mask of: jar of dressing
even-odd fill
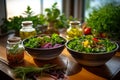
[[[20,36],[22,40],[26,38],[28,38],[36,35],[36,31],[34,27],[33,29],[33,25],[32,21],[23,21],[22,24],[22,28],[20,30]]]
[[[25,51],[23,46],[21,42],[21,38],[19,37],[11,37],[13,38],[8,38],[7,43],[6,49],[6,53],[7,59],[10,64],[15,64],[23,62],[24,56],[24,51]]]
[[[76,37],[81,37],[83,34],[82,29],[80,23],[80,21],[70,21],[70,26],[67,30],[66,35],[67,39],[69,40]]]

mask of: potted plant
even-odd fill
[[[32,20],[33,22],[33,26],[36,30],[38,34],[44,32],[46,29],[46,22],[45,15],[41,14],[35,15],[33,17],[33,12],[31,8],[30,7],[29,5],[26,10],[27,11],[24,11],[25,16],[26,14],[25,20]]]
[[[64,14],[60,14],[60,11],[57,7],[57,3],[54,3],[51,8],[47,8],[45,9],[46,15],[46,20],[48,23],[48,28],[47,26],[48,30],[45,32],[50,33],[55,33],[53,32],[58,33],[59,33],[60,30],[70,27],[69,26],[68,20],[70,19],[67,19],[67,18]]]
[[[55,33],[53,32],[58,33],[55,27],[55,23],[57,22],[60,15],[60,11],[57,7],[57,3],[54,3],[51,8],[47,8],[45,9],[46,15],[46,19],[48,23],[48,27],[46,33],[50,34],[48,33]]]
[[[107,4],[106,4],[103,6],[97,9],[94,9],[92,13],[90,14],[88,19],[86,21],[86,25],[92,28],[92,32],[95,34],[96,32],[97,36],[99,33],[99,37],[105,37],[107,35],[108,38],[111,38],[115,40],[118,39],[116,40],[120,39],[120,31],[119,33],[120,29],[120,21],[119,23],[120,19],[120,4],[113,3],[109,3]]]
[[[19,30],[21,29],[21,25],[22,21],[26,21],[29,20],[33,21],[33,27],[37,28],[35,27],[39,24],[40,25],[44,25],[46,22],[43,14],[33,15],[33,12],[31,8],[30,7],[29,5],[26,10],[26,12],[25,10],[23,14],[27,15],[25,16],[27,17],[20,16],[22,15],[18,16],[14,16],[8,19],[5,19],[3,20],[4,22],[2,26],[5,27],[7,27],[8,30],[14,30],[15,31],[15,35],[18,36],[19,36]]]

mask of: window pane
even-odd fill
[[[8,18],[14,16],[22,15],[25,16],[23,15],[24,11],[28,8],[26,7],[29,6],[31,7],[33,12],[35,13],[33,14],[37,14],[41,13],[41,12],[40,8],[41,10],[40,5],[40,0],[6,0],[7,8],[7,16]]]
[[[30,6],[31,7],[33,12],[34,12],[34,15],[42,13],[46,13],[44,12],[45,8],[51,7],[55,2],[59,3],[57,5],[61,12],[62,12],[62,0],[6,0],[7,10],[7,18],[15,16],[20,16],[18,15],[26,16],[22,13],[24,13],[25,10],[26,12],[27,6]]]

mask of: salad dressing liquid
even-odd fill
[[[71,21],[70,24],[70,26],[67,30],[67,36],[66,36],[68,40],[69,40],[75,37],[81,37],[83,34],[82,29],[80,27],[80,22],[78,21]]]
[[[31,37],[36,35],[36,31],[32,26],[32,21],[23,21],[22,24],[22,28],[20,30],[20,35],[21,39],[23,39]]]
[[[10,64],[15,64],[23,62],[24,56],[24,48],[21,42],[21,39],[18,37],[14,37],[12,38],[8,38],[7,42],[6,51],[6,56],[9,63]]]
[[[20,35],[21,39],[23,39],[34,36],[36,35],[36,31],[27,31],[29,32],[25,31],[20,31]]]

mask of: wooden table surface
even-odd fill
[[[26,52],[25,51],[24,63],[20,64],[26,66],[30,65],[33,66],[40,66],[42,64],[54,63],[64,67],[68,66],[67,67],[67,68],[66,72],[68,76],[68,80],[120,80],[120,54],[118,51],[115,56],[104,65],[96,67],[91,67],[83,66],[79,64],[74,60],[66,49],[67,48],[65,48],[60,56],[52,60],[46,61],[35,60]],[[5,59],[3,60],[7,60],[6,57],[6,41],[8,37],[11,37],[15,35],[13,34],[10,35],[1,37],[0,38],[0,58]],[[50,78],[41,78],[43,79],[39,79],[42,80],[54,80]],[[8,75],[10,74],[8,73],[7,73]],[[1,64],[0,67],[2,66]]]

